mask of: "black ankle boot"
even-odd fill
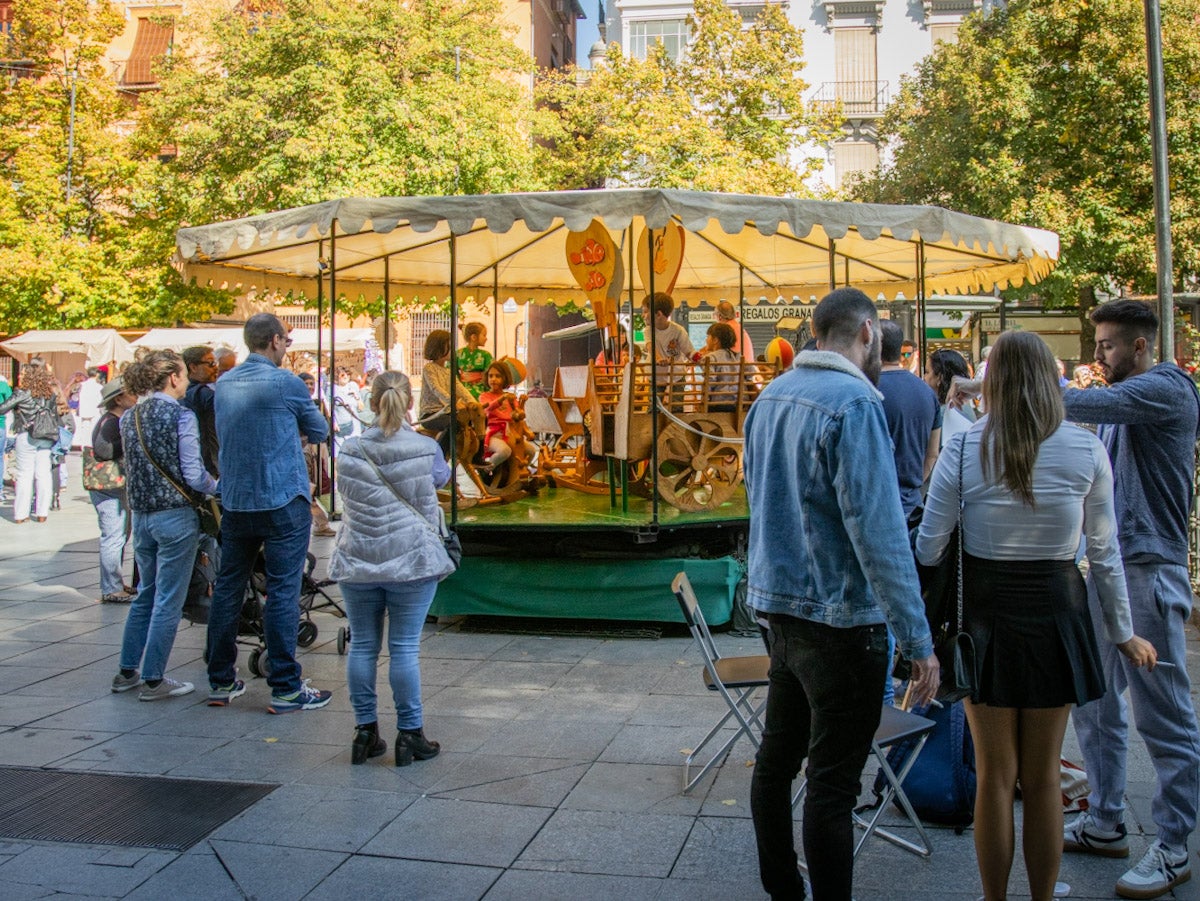
[[[434,741],[427,740],[423,733],[423,729],[415,730],[399,730],[397,734],[395,766],[406,766],[411,764],[414,759],[425,760],[436,757],[440,750],[440,744]]]
[[[357,726],[352,745],[352,764],[362,764],[369,758],[379,757],[387,751],[386,742],[378,736],[376,722]]]

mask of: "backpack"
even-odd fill
[[[182,613],[183,617],[193,624],[203,625],[208,624],[214,583],[217,574],[215,566],[207,553],[201,548],[197,552]]]
[[[945,705],[913,708],[912,712],[933,720],[936,724],[918,758],[902,783],[904,791],[915,811],[922,821],[952,826],[960,834],[973,820],[976,785],[974,746],[961,702]],[[916,740],[897,743],[888,753],[889,764],[897,771]],[[873,789],[877,806],[881,801],[885,781],[881,772],[876,777]]]

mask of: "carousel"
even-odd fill
[[[233,291],[283,291],[317,297],[320,315],[335,320],[339,296],[382,298],[385,321],[410,298],[445,297],[454,323],[464,301],[575,304],[593,316],[578,332],[599,331],[604,347],[601,362],[559,367],[548,389],[510,396],[504,438],[513,453],[501,467],[485,466],[487,421],[474,398],[453,397],[449,447],[459,477],[444,502],[466,550],[462,567],[440,587],[432,612],[642,620],[677,620],[679,609],[667,588],[674,573],[686,569],[712,623],[727,621],[742,567],[749,512],[741,482],[742,422],[759,390],[786,367],[792,348],[773,345],[765,360],[715,364],[665,360],[650,326],[641,358],[627,330],[648,295],[669,293],[677,305],[784,303],[803,307],[833,288],[851,284],[883,303],[899,298],[915,303],[922,336],[926,296],[977,293],[1037,282],[1054,269],[1059,239],[1052,233],[929,207],[878,205],[650,189],[627,189],[478,196],[345,199],[178,231],[176,248],[186,278]],[[503,360],[514,384],[527,375],[522,360]]]

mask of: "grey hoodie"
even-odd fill
[[[1115,506],[1122,556],[1126,561],[1186,564],[1188,553],[1188,517],[1193,497],[1195,445],[1200,433],[1200,396],[1191,378],[1173,363],[1160,363],[1144,374],[1133,376],[1103,390],[1068,389],[1063,394],[1067,417],[1076,422],[1099,423],[1098,436],[1108,450],[1114,473]]]

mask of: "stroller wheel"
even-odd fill
[[[350,637],[350,631],[348,627],[340,627],[337,634],[337,652],[340,656],[345,654]]]
[[[269,677],[270,671],[269,660],[264,648],[257,648],[250,652],[248,663],[248,667],[252,675],[256,677]]]
[[[297,643],[300,647],[305,648],[311,646],[318,636],[318,629],[316,625],[309,620],[305,620],[300,623],[298,628]]]

